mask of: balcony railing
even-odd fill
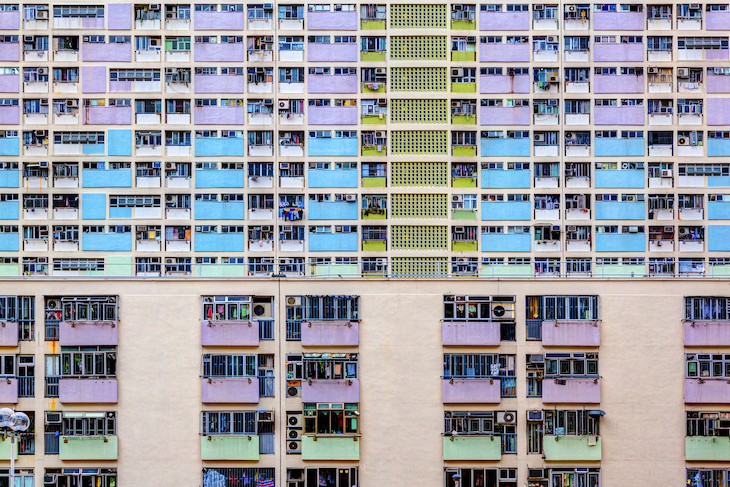
[[[501,433],[501,442],[502,448],[501,452],[504,454],[516,454],[516,433]]]
[[[516,376],[500,376],[501,390],[501,397],[506,398],[512,397],[516,397]]]
[[[691,271],[675,272],[677,262],[656,264],[652,262],[627,265],[604,265],[588,262],[585,268],[579,272],[564,271],[571,263],[555,262],[547,273],[543,268],[536,269],[528,264],[504,264],[478,263],[477,270],[469,274],[478,279],[532,279],[538,277],[544,279],[569,279],[584,280],[593,278],[630,279],[658,278],[662,279],[687,278],[690,273],[692,278],[725,278],[730,272],[730,264],[703,262]],[[397,258],[390,262],[379,260],[377,274],[367,269],[343,276],[338,268],[327,271],[327,266],[305,263],[299,264],[297,273],[276,274],[277,265],[289,269],[292,265],[285,260],[272,262],[267,272],[261,272],[261,264],[237,264],[235,268],[226,267],[225,272],[229,278],[240,279],[283,278],[309,278],[317,280],[325,278],[350,279],[372,278],[374,274],[380,277],[408,279],[417,278],[463,278],[463,273],[449,271],[450,263],[445,257],[442,262],[426,261],[406,261]],[[219,275],[214,266],[229,264],[165,264],[165,273],[157,277],[186,278],[205,278]],[[146,278],[143,264],[128,264],[106,263],[91,270],[96,271],[86,276],[73,275],[73,279],[121,276]],[[54,276],[52,269],[41,273],[24,271],[23,265],[19,265],[16,272],[10,269],[16,264],[2,264],[7,279],[41,279]],[[51,341],[58,340],[58,321],[46,320],[45,339]],[[156,273],[161,269],[160,264],[155,264],[148,268]],[[668,271],[662,272],[654,270],[660,265]],[[316,272],[308,266],[317,265]],[[87,271],[91,269],[77,269]]]
[[[34,377],[18,377],[18,397],[34,397]]]
[[[264,454],[273,454],[275,451],[275,433],[259,433],[259,453]]]
[[[45,397],[59,397],[59,384],[60,376],[47,376],[45,379]]]
[[[44,432],[44,453],[47,455],[58,455],[60,446],[60,432]]]
[[[526,320],[527,326],[527,340],[542,340],[542,320]]]
[[[259,340],[274,340],[274,320],[259,320]]]
[[[301,324],[303,320],[299,319],[287,319],[286,323],[287,327],[287,335],[286,339],[289,341],[297,341],[301,340]]]
[[[45,323],[45,341],[59,341],[59,334],[60,320],[50,319],[46,318]]]

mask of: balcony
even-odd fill
[[[444,461],[497,461],[501,460],[501,436],[496,436],[473,435],[469,436],[443,436],[443,457]]]
[[[542,321],[541,328],[543,346],[575,346],[596,347],[600,346],[600,321]]]
[[[324,30],[328,31],[333,30],[354,31],[358,29],[358,12],[352,11],[311,11],[307,13],[307,30]]]
[[[645,233],[598,233],[595,235],[596,243],[596,252],[643,252],[646,250]]]
[[[582,379],[576,378],[544,378],[542,382],[543,392],[543,403],[548,404],[595,404],[600,403],[601,396],[600,387],[600,377]]]
[[[250,321],[211,321],[203,320],[201,323],[201,346],[258,346],[260,341],[258,323]]]
[[[531,244],[531,234],[481,234],[481,247],[483,252],[530,252],[532,247]]]
[[[308,403],[322,402],[329,403],[355,403],[359,402],[359,379],[345,380],[321,380],[311,379],[306,381],[302,381],[302,401]]]
[[[214,378],[201,378],[201,403],[228,403],[243,404],[241,403],[256,404],[259,402],[259,379],[256,377],[222,377]]]
[[[118,459],[118,438],[116,435],[100,436],[64,436],[60,436],[59,449],[59,459],[63,461],[76,461],[81,460],[106,461]]]
[[[360,445],[359,436],[343,436],[339,435],[327,436],[320,435],[316,436],[310,435],[306,435],[302,437],[301,446],[301,458],[306,461],[310,460],[321,461],[329,460],[348,461],[358,461],[360,458]]]
[[[510,221],[517,220],[526,221],[531,219],[531,203],[528,201],[481,201],[481,221]]]
[[[95,379],[73,378],[61,378],[59,381],[59,401],[64,404],[81,403],[117,403],[117,379]]]
[[[485,94],[525,93],[524,94],[530,93],[530,75],[482,75],[480,78],[480,93]]]
[[[684,395],[686,404],[730,404],[730,382],[723,378],[719,379],[713,379],[685,378],[685,391]]]
[[[693,437],[685,437],[685,457],[686,461],[703,461],[714,462],[712,461],[725,462],[730,461],[730,437],[711,437],[695,436]]]
[[[210,436],[201,436],[200,440],[201,448],[201,459],[204,461],[259,461],[259,452],[260,438],[256,435],[212,435]]]
[[[478,403],[487,404],[499,404],[501,401],[501,380],[494,378],[455,378],[453,379],[443,378],[443,404],[474,404]]]
[[[350,322],[332,321],[321,321],[317,322],[303,322],[301,332],[301,346],[358,346],[359,342],[359,323],[355,321]]]
[[[543,449],[545,461],[600,461],[602,452],[601,445],[601,438],[597,436],[565,436],[545,435],[543,442]]]
[[[726,321],[684,321],[684,342],[685,346],[730,346],[730,322]]]
[[[501,341],[501,324],[498,322],[476,321],[456,322],[448,322],[444,321],[442,324],[442,344],[445,346],[499,346]]]
[[[61,321],[59,328],[59,341],[61,346],[116,346],[118,343],[118,333],[117,322],[113,321]]]
[[[633,202],[631,201],[597,201],[595,204],[595,220],[645,220],[644,202],[640,201]]]

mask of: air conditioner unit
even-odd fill
[[[302,298],[299,296],[289,296],[291,297],[287,297],[287,305],[292,306],[301,306],[302,302]]]
[[[533,7],[533,11],[543,11],[544,9],[544,5],[534,5]]]
[[[287,453],[293,454],[294,453],[301,453],[301,441],[299,440],[289,440],[291,441],[287,441]]]
[[[49,14],[48,10],[38,10],[36,13],[36,20],[46,20],[49,18]]]
[[[690,229],[687,227],[680,227],[679,230],[679,235],[685,235],[690,234]]]
[[[516,421],[516,412],[497,412],[497,424],[514,424]]]
[[[514,303],[510,303],[494,302],[491,308],[491,319],[514,319],[515,315],[515,307]]]
[[[272,311],[270,303],[254,303],[252,311],[254,318],[261,319],[268,319],[272,318]]]
[[[177,164],[173,162],[166,162],[165,165],[165,170],[176,170],[177,168]]]
[[[672,226],[665,226],[663,230],[664,233],[673,233],[674,229],[674,227]]]
[[[549,81],[551,82],[555,82],[559,81],[559,79],[557,75],[552,75],[549,77]]]
[[[469,43],[475,43],[476,41],[476,36],[469,36],[466,38],[466,42]]]
[[[565,11],[568,12],[575,12],[576,10],[576,6],[574,5],[566,5],[565,7]]]
[[[292,469],[288,471],[288,476],[287,480],[290,481],[295,481],[300,482],[304,481],[304,470],[302,469]]]
[[[543,419],[543,411],[539,410],[534,410],[532,411],[528,411],[527,413],[527,417],[528,421],[542,421]]]
[[[287,427],[303,427],[302,413],[298,412],[287,412]]]
[[[383,74],[383,75],[387,74],[387,72],[386,68],[375,68],[374,73],[377,74]]]
[[[386,132],[384,131],[376,131],[375,134],[375,138],[385,138],[386,136]]]
[[[154,11],[160,10],[160,5],[158,4],[152,4],[150,5],[149,6],[149,10]]]
[[[290,168],[290,164],[288,163],[280,163],[280,170],[288,170]]]
[[[33,42],[35,38],[35,36],[23,36],[24,43],[25,42]]]
[[[677,68],[677,77],[680,78],[689,78],[690,74],[690,72],[689,68]]]
[[[43,130],[38,130],[34,131],[35,136],[39,138],[45,138],[47,135],[47,131]]]
[[[457,77],[461,77],[464,75],[464,71],[463,68],[452,68],[451,71],[451,76]]]
[[[535,133],[533,139],[534,137],[534,141],[539,142],[545,142],[546,138],[544,133]]]
[[[38,68],[37,73],[39,75],[47,75],[48,73],[48,68]]]
[[[62,421],[62,417],[60,412],[53,412],[47,411],[49,412],[45,412],[45,423],[48,424],[60,424]]]
[[[167,195],[166,198],[166,202],[173,202],[175,198],[173,195]]]
[[[382,106],[387,106],[387,99],[378,99],[377,101],[377,105]]]
[[[678,137],[678,145],[683,146],[689,146],[690,144],[690,139],[686,137]]]
[[[137,226],[137,231],[142,232],[146,232],[147,230],[147,226]]]
[[[166,74],[171,75],[177,75],[178,71],[178,68],[166,68]]]
[[[661,177],[664,178],[672,178],[672,170],[670,169],[662,169],[661,172]]]
[[[53,300],[48,300],[46,303],[46,309],[60,309],[60,305],[58,301],[51,299]]]
[[[452,198],[452,202],[462,202],[463,200],[463,195],[453,195]]]
[[[166,264],[175,264],[175,258],[166,258],[165,261]]]
[[[66,106],[72,108],[77,108],[78,106],[78,100],[74,99],[70,99],[72,100],[66,100]]]
[[[49,166],[49,162],[47,161],[43,161],[39,162],[39,167],[44,168],[48,168]]]
[[[650,74],[658,74],[658,68],[656,67],[650,67],[647,69],[647,73]]]
[[[701,8],[699,3],[690,3],[689,5],[689,9],[692,10],[698,10]]]
[[[467,264],[469,263],[469,259],[467,258],[457,258],[456,260],[457,264]]]
[[[559,36],[547,36],[546,38],[546,42],[549,43],[558,43],[559,41]]]
[[[388,259],[382,258],[376,258],[375,260],[376,264],[378,264],[382,265],[386,264],[387,260]]]
[[[348,202],[353,202],[357,201],[357,195],[355,194],[347,194],[345,200]]]
[[[278,105],[280,109],[288,109],[290,108],[290,104],[289,100],[280,100]]]
[[[335,226],[335,232],[341,233],[342,231],[342,226]]]
[[[573,132],[566,132],[565,135],[566,139],[575,139],[577,138],[575,133]]]
[[[621,169],[628,169],[630,168],[630,164],[626,162],[624,162],[621,167],[623,168]]]
[[[40,101],[40,105],[43,106],[48,106],[49,104],[49,103],[48,99],[41,99]]]
[[[458,227],[453,227],[454,234],[455,233],[465,233],[465,227],[461,226],[456,226]]]
[[[567,226],[567,229],[565,229],[569,232],[573,232],[577,231],[577,227],[575,226]]]
[[[452,108],[461,108],[462,106],[462,102],[458,101],[452,101]]]
[[[632,226],[630,227],[629,228],[629,233],[638,233],[639,231],[638,227],[636,226]]]

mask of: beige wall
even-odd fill
[[[20,457],[19,465],[36,468],[36,486],[41,487],[43,468],[62,466],[57,456],[42,456],[43,411],[51,409],[118,410],[119,458],[119,487],[150,485],[193,486],[201,485],[198,426],[201,409],[199,380],[201,352],[200,335],[201,295],[275,295],[277,339],[245,352],[277,353],[276,398],[264,398],[258,407],[221,407],[217,409],[274,409],[276,413],[277,452],[285,451],[286,411],[302,408],[296,399],[283,399],[285,354],[301,352],[299,342],[285,342],[284,299],[288,295],[317,294],[357,294],[361,296],[360,357],[362,442],[360,468],[360,487],[392,485],[443,486],[441,439],[444,410],[489,409],[518,411],[518,455],[506,456],[499,465],[518,468],[518,485],[525,485],[528,469],[544,466],[540,455],[526,455],[525,410],[542,409],[541,399],[526,399],[525,353],[544,353],[540,342],[525,342],[525,294],[598,294],[601,298],[602,325],[599,370],[602,377],[601,434],[603,438],[602,486],[625,485],[629,471],[632,485],[677,486],[684,482],[684,438],[682,297],[686,295],[727,295],[720,281],[525,280],[521,281],[447,280],[281,280],[60,280],[46,279],[40,281],[3,281],[3,294],[36,295],[36,343],[22,342],[20,353],[36,353],[36,399],[21,397],[18,410],[36,410],[36,457]],[[119,404],[110,406],[63,406],[56,401],[43,398],[43,355],[60,351],[43,340],[43,295],[119,294],[120,310],[118,365]],[[503,342],[499,353],[517,353],[517,399],[503,399],[499,406],[443,407],[441,396],[442,353],[440,320],[443,294],[515,295],[517,299],[517,342]],[[205,466],[247,466],[276,467],[278,486],[285,485],[285,468],[303,465],[299,455],[266,455],[256,464],[206,462]],[[91,463],[63,463],[66,468],[95,466]]]

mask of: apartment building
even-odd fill
[[[392,484],[437,487],[596,487],[620,484],[632,470],[632,485],[688,485],[692,487],[727,487],[730,473],[730,366],[730,296],[717,296],[721,280],[637,279],[402,279],[277,279],[49,278],[1,281],[16,294],[0,296],[0,404],[28,413],[34,424],[14,443],[16,483],[24,487],[54,487],[146,485],[153,476],[157,485],[219,486],[366,487]],[[8,485],[10,439],[0,439],[0,483]]]
[[[15,487],[120,487],[150,484],[214,487],[366,487],[395,484],[440,487],[595,487],[632,484],[730,487],[729,295],[721,287],[730,273],[730,4],[464,3],[125,3],[83,1],[39,4],[0,4],[0,372],[0,403],[29,413],[35,424],[18,440]],[[0,441],[0,487],[9,484],[10,440]]]

